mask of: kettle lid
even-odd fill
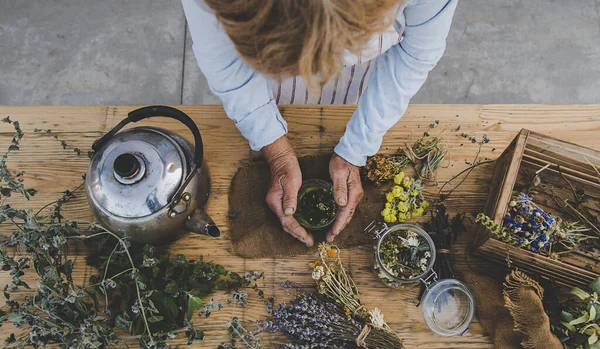
[[[88,192],[93,202],[109,215],[127,218],[136,218],[143,217],[156,213],[169,204],[188,172],[188,164],[184,152],[178,143],[164,130],[148,127],[139,127],[126,130],[117,134],[102,146],[93,157],[87,174]]]

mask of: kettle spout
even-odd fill
[[[212,237],[219,237],[221,233],[220,230],[204,209],[198,208],[190,215],[186,221],[186,226],[191,231],[195,233],[208,235]]]

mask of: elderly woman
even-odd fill
[[[266,199],[269,206],[278,217],[285,231],[310,246],[314,242],[311,234],[304,230],[294,218],[302,176],[294,150],[286,137],[288,128],[276,104],[316,103],[321,104],[359,104],[348,123],[345,133],[335,148],[329,167],[336,201],[341,207],[338,217],[326,235],[330,243],[347,225],[363,195],[359,167],[365,165],[367,158],[379,150],[384,135],[403,115],[411,98],[420,88],[443,54],[457,0],[182,0],[194,45],[193,49],[198,63],[212,90],[221,100],[228,117],[233,120],[254,151],[261,151],[271,168],[271,186]]]

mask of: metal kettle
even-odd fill
[[[203,145],[200,132],[191,118],[180,110],[165,106],[149,106],[132,111],[110,131],[93,143],[92,148],[94,152],[86,179],[86,188],[90,205],[98,222],[106,228],[122,236],[127,235],[136,243],[158,243],[171,241],[190,231],[215,237],[220,236],[220,230],[206,213],[203,208],[208,200],[210,189],[210,181],[207,167],[203,159]],[[119,132],[124,126],[145,119],[160,116],[172,118],[184,123],[192,132],[195,144],[193,146],[180,136],[170,131],[154,127],[136,127]]]

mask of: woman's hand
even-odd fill
[[[330,160],[329,168],[330,176],[333,182],[334,190],[334,197],[337,204],[341,207],[337,217],[326,237],[328,242],[332,242],[335,238],[346,226],[350,221],[355,211],[356,207],[364,195],[359,171],[359,167],[353,165],[348,162],[335,153]]]
[[[284,230],[310,247],[314,243],[312,235],[308,233],[297,221],[293,216],[297,208],[297,198],[299,189],[302,183],[302,176],[296,155],[291,145],[285,136],[284,136],[260,150],[269,163],[271,174],[271,185],[266,197],[266,202],[279,219]]]

